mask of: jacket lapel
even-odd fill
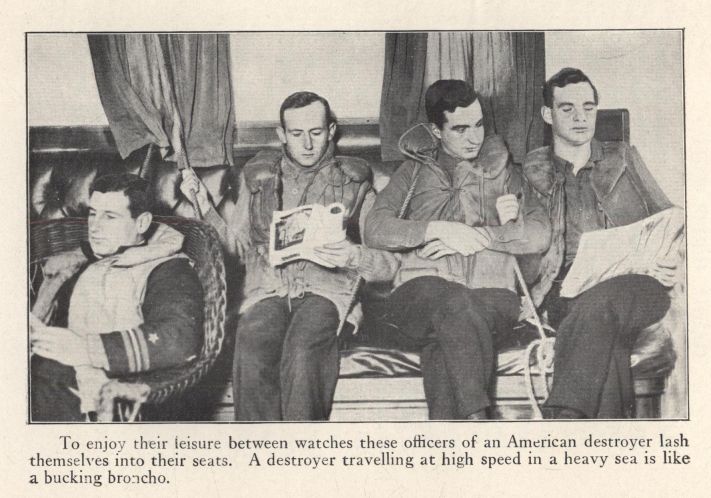
[[[594,139],[592,143],[591,159],[594,163],[591,175],[591,183],[597,197],[598,201],[603,201],[612,191],[618,182],[625,169],[625,161],[606,160],[603,151],[603,147],[601,143]]]
[[[541,195],[548,197],[552,194],[555,176],[555,171],[552,156],[552,152],[550,147],[543,147],[529,153],[527,157],[524,166],[524,172],[531,186]]]

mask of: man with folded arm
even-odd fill
[[[516,255],[543,252],[548,246],[550,235],[549,221],[540,203],[530,190],[519,170],[512,164],[504,141],[497,135],[485,136],[481,103],[476,93],[465,81],[440,79],[429,87],[424,97],[429,125],[421,125],[406,132],[400,141],[402,152],[409,157],[395,172],[387,185],[379,194],[366,222],[365,241],[369,246],[401,253],[402,262],[394,281],[395,289],[389,297],[390,310],[389,321],[397,327],[404,345],[420,349],[425,392],[431,419],[488,419],[489,394],[495,367],[494,333],[513,327],[519,315],[520,302],[516,292]]]

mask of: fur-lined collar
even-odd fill
[[[589,162],[592,168],[591,181],[594,190],[599,199],[606,197],[614,188],[625,170],[626,160],[624,156],[624,144],[619,142],[600,142],[593,139],[591,146],[591,156]],[[551,194],[554,183],[564,181],[566,161],[554,156],[551,146],[545,146],[530,152],[527,156],[523,166],[524,172],[533,187],[540,193],[547,196]]]
[[[509,153],[502,137],[495,135],[486,136],[478,156],[474,161],[458,161],[444,152],[438,139],[432,133],[427,124],[421,123],[406,131],[399,140],[400,151],[408,157],[431,166],[445,162],[454,162],[458,164],[465,162],[470,164],[473,171],[489,179],[498,177],[505,168],[509,160]]]

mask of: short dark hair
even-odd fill
[[[593,91],[595,104],[598,105],[598,93],[596,88],[587,75],[577,68],[566,67],[562,69],[546,81],[543,88],[543,95],[544,105],[548,107],[553,107],[553,92],[556,87],[561,88],[571,84],[586,82],[590,85]]]
[[[153,205],[153,200],[149,182],[137,175],[126,173],[110,174],[97,177],[92,183],[89,191],[90,195],[96,192],[104,193],[115,192],[122,192],[129,199],[129,209],[132,217],[135,218],[145,212],[151,212]]]
[[[335,118],[332,113],[329,103],[324,97],[309,91],[302,91],[291,94],[284,100],[280,108],[280,122],[283,129],[285,127],[284,114],[286,110],[305,107],[316,102],[320,102],[325,108],[327,123],[329,125],[335,122]]]
[[[425,106],[428,121],[435,124],[440,130],[445,122],[445,118],[444,111],[453,112],[458,107],[467,107],[476,101],[478,96],[474,89],[467,82],[460,80],[451,80],[439,80],[432,84],[427,90],[425,94]]]

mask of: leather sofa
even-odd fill
[[[30,129],[28,216],[30,220],[86,215],[89,185],[96,175],[114,171],[132,171],[151,179],[158,199],[157,212],[168,215],[192,216],[192,209],[180,196],[178,188],[179,177],[174,164],[163,162],[156,151],[147,158],[147,148],[136,151],[125,160],[120,159],[108,127],[43,127]],[[376,322],[382,311],[382,298],[390,290],[385,286],[367,286],[364,297],[365,321],[357,336],[345,331],[341,338],[341,374],[337,388],[332,420],[378,420],[427,419],[417,353],[397,349],[384,328]],[[228,260],[228,287],[231,291],[226,344],[223,355],[206,379],[178,404],[148,417],[174,420],[231,420],[233,411],[230,382],[232,344],[241,276],[237,262]],[[531,411],[523,378],[525,346],[537,336],[532,327],[522,326],[497,338],[499,353],[495,394],[497,415],[502,418],[531,418]],[[271,123],[258,123],[252,126],[237,128],[234,151],[235,167],[218,166],[196,170],[207,186],[218,210],[228,218],[236,200],[238,171],[259,149],[280,147]],[[665,376],[673,367],[675,356],[670,340],[644,336],[632,357],[637,403],[637,417],[655,418],[660,416],[660,398],[663,393]],[[399,163],[380,161],[378,125],[370,120],[340,124],[337,140],[340,153],[359,156],[369,161],[373,169],[376,189],[381,189]],[[601,110],[598,116],[597,137],[602,140],[629,140],[629,117],[626,110]],[[544,378],[533,376],[533,391],[539,397],[544,391]]]

